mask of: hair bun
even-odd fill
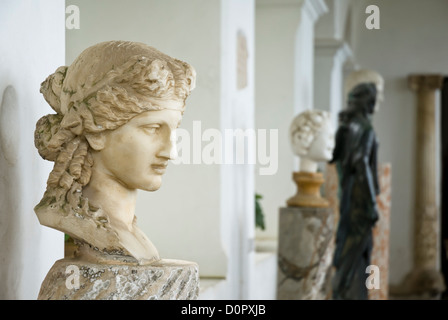
[[[61,114],[61,103],[60,98],[62,90],[63,83],[65,78],[68,67],[66,66],[60,66],[54,73],[47,77],[45,81],[41,83],[40,91],[43,95],[45,99],[53,109],[59,114]]]
[[[55,148],[49,146],[51,139],[59,130],[60,126],[63,116],[58,114],[50,114],[40,118],[36,124],[36,127],[34,135],[34,142],[39,154],[43,159],[51,161],[55,161],[59,153],[59,148],[55,149]]]

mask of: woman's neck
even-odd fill
[[[316,162],[304,157],[301,157],[300,160],[300,172],[309,172],[313,173],[317,172],[317,168],[318,166]]]
[[[91,205],[102,208],[103,212],[107,215],[112,226],[120,228],[125,228],[130,231],[132,230],[135,213],[137,190],[128,189],[119,181],[102,170],[92,168],[92,173],[90,181],[83,189],[83,195],[88,198]]]

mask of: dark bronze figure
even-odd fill
[[[366,269],[370,264],[370,258],[373,245],[372,236],[372,229],[378,219],[378,213],[376,201],[376,197],[379,193],[377,170],[377,155],[378,143],[371,120],[377,97],[377,90],[374,83],[362,83],[353,88],[349,94],[347,109],[339,113],[339,126],[336,136],[336,144],[331,162],[336,164],[340,182],[340,217],[336,239],[336,248],[333,263],[336,270],[333,280],[333,299],[368,299],[368,290],[365,283],[368,276]]]

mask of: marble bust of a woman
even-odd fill
[[[137,190],[156,191],[160,186],[169,160],[176,156],[175,130],[180,124],[185,107],[185,102],[195,84],[195,70],[187,63],[170,57],[146,44],[123,41],[111,41],[97,44],[84,50],[69,67],[60,67],[41,84],[41,93],[56,113],[44,116],[37,123],[35,133],[35,144],[40,155],[45,159],[55,163],[48,179],[46,192],[35,210],[41,224],[61,231],[73,237],[80,247],[80,252],[97,260],[123,261],[147,264],[160,259],[157,249],[137,225],[135,211]]]
[[[300,166],[299,171],[293,173],[293,180],[296,182],[298,190],[296,195],[287,201],[288,206],[313,207],[324,207],[328,206],[328,201],[320,196],[320,187],[324,181],[322,173],[317,172],[319,162],[326,162],[331,159],[335,143],[334,138],[334,132],[329,113],[325,111],[317,110],[306,110],[295,117],[290,126],[290,138],[291,148],[294,154],[300,158]]]
[[[331,122],[330,117],[328,112],[319,110],[308,110],[301,113],[295,117],[291,124],[290,131],[290,137],[291,147],[294,154],[300,157],[300,171],[313,172],[317,172],[317,167],[319,162],[327,161],[331,159],[335,143],[334,140],[334,129]]]

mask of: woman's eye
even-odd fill
[[[144,131],[149,134],[153,134],[157,132],[159,130],[160,126],[156,125],[158,126],[153,125],[155,126],[147,126],[143,127]]]

